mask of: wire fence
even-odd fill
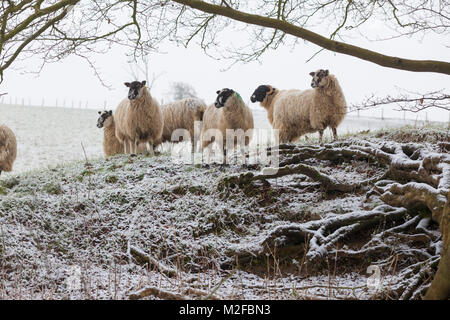
[[[6,96],[2,96],[0,99],[0,104],[4,105],[17,106],[42,107],[55,107],[85,109],[90,109],[107,108],[107,107],[115,104],[105,100],[103,102],[99,102],[93,103],[87,99],[85,100],[61,99],[50,99],[42,98],[38,100],[29,98]]]
[[[78,109],[113,109],[117,105],[117,101],[113,102],[106,100],[93,102],[87,99],[80,100],[66,99],[62,98],[50,99],[47,98],[35,99],[5,95],[0,97],[0,104],[12,106],[35,107],[56,107]],[[379,107],[378,108],[369,110],[357,110],[348,114],[350,116],[360,118],[360,117],[377,119],[382,120],[404,120],[405,122],[414,121],[423,123],[436,122],[440,122],[447,123],[450,127],[450,113],[449,111],[447,117],[435,116],[429,117],[429,113],[427,110],[415,113],[403,111],[395,111],[389,108]],[[433,115],[432,110],[430,110],[430,114]]]

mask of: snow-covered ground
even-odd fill
[[[14,172],[22,172],[40,168],[44,168],[61,163],[84,159],[86,155],[89,159],[103,157],[102,138],[102,130],[96,127],[98,115],[97,110],[55,107],[35,107],[0,104],[0,123],[6,124],[15,132],[18,142],[18,152],[17,159],[14,165]],[[338,129],[338,133],[343,135],[368,130],[372,131],[383,128],[390,128],[403,126],[408,124],[414,125],[416,121],[408,120],[400,120],[368,118],[348,116]],[[266,111],[260,107],[252,108],[255,124],[255,128],[270,129],[270,125],[267,119]],[[326,130],[325,137],[330,137],[330,131]]]
[[[168,156],[148,157],[141,156],[131,157],[120,155],[106,161],[94,160],[87,164],[81,161],[24,175],[2,178],[0,189],[0,299],[126,299],[131,292],[150,286],[176,293],[182,293],[185,287],[196,288],[210,294],[217,286],[216,295],[228,299],[306,299],[309,295],[331,298],[366,299],[374,294],[367,285],[368,277],[364,268],[355,267],[352,272],[340,271],[330,278],[328,269],[316,266],[307,270],[297,267],[302,258],[301,250],[295,254],[295,261],[280,260],[280,268],[293,267],[281,273],[271,270],[267,273],[263,263],[271,256],[263,254],[265,239],[277,227],[319,218],[323,211],[328,214],[345,213],[357,210],[365,196],[349,194],[346,198],[335,200],[324,200],[321,192],[298,191],[300,177],[288,177],[277,182],[283,190],[273,190],[279,197],[274,203],[272,193],[250,196],[237,191],[229,195],[218,192],[217,183],[226,174],[240,172],[240,166],[231,166],[225,173],[217,166],[205,167],[173,165]],[[154,257],[161,265],[178,270],[175,276],[139,265],[132,247]],[[389,276],[382,281],[384,286],[397,283],[399,279]],[[216,269],[221,265],[224,270],[232,269],[231,275]],[[239,260],[242,270],[234,268],[233,263]],[[255,256],[250,260],[243,257],[249,254]]]
[[[364,299],[377,297],[368,285],[371,278],[366,268],[375,263],[384,266],[377,284],[386,292],[404,285],[401,272],[414,262],[423,263],[422,256],[428,257],[427,248],[412,248],[423,255],[412,261],[399,259],[391,270],[393,255],[350,260],[328,265],[323,261],[304,265],[305,245],[295,242],[289,243],[285,233],[278,235],[277,230],[352,213],[370,212],[380,205],[379,199],[368,199],[364,193],[327,194],[317,183],[302,175],[290,175],[276,179],[272,184],[257,183],[251,188],[238,188],[232,183],[225,186],[231,175],[240,175],[243,171],[260,172],[262,166],[223,166],[179,165],[165,152],[156,157],[119,155],[102,161],[102,131],[96,127],[97,110],[7,106],[0,106],[0,122],[5,123],[16,132],[19,145],[15,171],[0,178],[0,299],[60,299],[64,298],[107,299],[124,299],[146,287],[198,298],[193,289],[225,299],[305,299],[311,296],[322,298],[349,298]],[[369,167],[367,161],[354,160],[338,164],[327,160],[310,159],[303,162],[340,182],[351,184],[382,176],[384,170],[382,166]],[[348,117],[339,130],[341,134],[401,126],[412,122]],[[253,109],[257,129],[269,127],[264,109]],[[336,248],[360,250],[362,237],[354,237],[353,241],[337,244]],[[153,257],[152,268],[142,265],[142,258]],[[384,136],[379,138],[367,137],[380,145],[390,139]],[[410,250],[410,246],[400,242],[398,250]],[[423,144],[433,152],[437,146]],[[85,159],[82,143],[89,161],[72,161]],[[141,257],[132,251],[144,252]],[[354,138],[346,137],[351,145]],[[440,130],[447,140],[446,131]],[[397,135],[397,130],[387,133]]]

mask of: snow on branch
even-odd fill
[[[350,112],[354,111],[370,109],[386,105],[393,105],[396,111],[404,111],[416,113],[430,108],[435,108],[450,111],[450,94],[444,93],[442,89],[438,91],[435,91],[426,93],[408,92],[404,92],[400,93],[396,96],[389,95],[385,97],[379,97],[372,95],[359,104],[355,104],[350,107]]]

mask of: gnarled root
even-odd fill
[[[321,184],[325,190],[347,193],[362,190],[367,186],[374,186],[366,195],[368,199],[375,195],[386,204],[372,210],[329,216],[320,220],[303,223],[294,223],[278,227],[271,231],[261,244],[261,248],[277,247],[279,252],[290,252],[289,247],[299,251],[303,246],[307,251],[306,258],[310,261],[317,261],[324,257],[334,254],[344,258],[361,258],[372,256],[391,255],[404,262],[402,271],[398,274],[406,278],[390,292],[403,299],[420,298],[426,290],[425,299],[448,299],[450,295],[450,255],[449,251],[450,199],[450,155],[446,153],[437,153],[427,150],[423,145],[411,143],[405,144],[390,142],[375,143],[370,141],[353,139],[342,142],[336,142],[319,146],[282,145],[268,150],[270,154],[276,152],[283,158],[278,168],[270,168],[270,172],[263,171],[257,174],[250,172],[225,178],[219,185],[222,189],[237,186],[243,189],[252,188],[256,181],[261,181],[267,185],[269,180],[284,176],[302,174]],[[341,183],[334,178],[303,162],[309,159],[324,160],[334,162],[359,160],[387,168],[386,174],[356,183]],[[339,243],[347,242],[360,231],[372,228],[378,225],[388,226],[386,229],[373,233],[370,240],[358,249],[337,248]],[[442,243],[438,231],[428,229],[430,218],[438,224],[443,236]],[[437,272],[431,284],[425,278],[432,275],[437,264]],[[241,256],[241,261],[261,253],[254,253]],[[414,266],[408,266],[407,261],[415,261]],[[386,266],[388,260],[379,263]]]

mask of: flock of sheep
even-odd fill
[[[145,85],[146,81],[125,83],[129,90],[128,97],[120,103],[113,116],[112,111],[99,111],[100,116],[97,123],[98,128],[104,128],[104,151],[106,156],[122,153],[140,153],[145,152],[154,153],[154,148],[166,141],[177,142],[171,136],[179,137],[174,131],[181,129],[190,134],[183,139],[189,139],[192,143],[192,152],[195,152],[195,142],[200,138],[202,148],[211,147],[213,141],[219,142],[223,149],[225,159],[228,148],[238,145],[236,139],[233,146],[225,142],[227,129],[248,132],[245,136],[245,146],[249,144],[254,126],[252,113],[239,94],[233,90],[227,88],[217,91],[217,97],[215,103],[208,106],[201,100],[196,98],[183,99],[160,107],[158,103],[150,94]],[[312,80],[311,85],[313,89],[305,90],[280,90],[268,85],[261,85],[254,92],[250,98],[253,103],[258,101],[268,111],[268,118],[273,128],[279,130],[279,139],[281,143],[288,143],[296,140],[301,136],[308,133],[319,132],[319,138],[322,142],[323,132],[328,126],[332,129],[334,139],[337,139],[337,128],[344,118],[347,110],[345,98],[336,77],[321,69],[315,72],[311,72]],[[195,137],[195,124],[198,120],[202,122],[201,137]],[[224,141],[217,141],[218,137]]]
[[[252,113],[239,94],[231,89],[218,90],[215,103],[208,106],[198,98],[183,99],[160,107],[156,99],[152,97],[146,86],[146,82],[135,81],[124,84],[129,88],[128,97],[121,102],[113,115],[112,111],[100,111],[97,127],[104,128],[104,152],[106,156],[124,153],[145,153],[154,154],[154,148],[166,141],[172,141],[173,134],[180,129],[187,133],[188,137],[183,138],[192,142],[192,152],[195,152],[195,141],[200,137],[195,137],[195,123],[202,121],[201,135],[200,139],[202,148],[210,147],[217,137],[223,136],[222,146],[225,158],[227,149],[236,147],[237,141],[231,146],[225,142],[227,129],[251,132],[245,135],[245,146],[249,144],[254,126]],[[337,128],[344,118],[347,110],[345,98],[337,79],[326,70],[321,69],[310,73],[312,77],[311,90],[279,90],[269,85],[260,85],[251,96],[252,103],[259,102],[267,111],[269,121],[273,128],[278,130],[280,143],[289,143],[308,133],[319,132],[320,141],[322,141],[323,132],[328,126],[332,129],[334,139],[337,139]],[[16,157],[17,145],[14,133],[6,125],[0,125],[0,171],[11,171],[13,163]],[[221,133],[221,135],[211,134],[211,131]]]

